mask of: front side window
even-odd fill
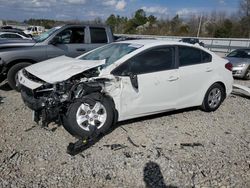
[[[99,28],[91,27],[90,30],[91,39],[91,43],[105,43],[109,42],[107,40],[107,36],[105,28]]]
[[[173,47],[159,47],[157,48],[151,49],[136,56],[130,59],[115,69],[113,72],[114,75],[126,76],[130,73],[136,74],[143,74],[161,71],[173,69],[174,68],[175,60],[175,48]]]
[[[84,39],[85,37],[84,32],[85,32],[83,27],[78,27],[80,28],[72,28],[66,29],[58,34],[57,36],[59,39],[59,43],[61,44],[65,44],[80,43],[84,43]]]
[[[180,46],[179,49],[179,66],[186,66],[199,64],[203,63],[207,63],[212,61],[212,56],[206,52],[196,48],[183,46]]]

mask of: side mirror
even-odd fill
[[[137,75],[132,73],[131,71],[129,74],[128,72],[128,75],[130,78],[131,83],[134,88],[138,90],[138,80]]]

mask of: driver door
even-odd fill
[[[51,44],[48,45],[47,50],[47,54],[48,58],[53,58],[58,56],[65,55],[69,57],[76,57],[88,51],[89,44],[86,44],[85,39],[85,28],[83,27],[71,27],[73,28],[68,28],[64,30],[57,35],[55,37],[52,41]]]
[[[178,97],[178,69],[176,69],[175,60],[175,46],[160,46],[162,47],[153,48],[132,58],[123,64],[114,71],[120,73],[122,88],[121,93],[120,116],[119,120],[123,120],[161,112],[174,109],[176,108],[176,101]]]

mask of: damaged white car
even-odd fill
[[[26,105],[34,111],[34,121],[41,122],[45,125],[51,122],[61,123],[69,133],[77,137],[90,136],[94,130],[97,134],[104,133],[114,124],[119,121],[194,106],[199,106],[205,111],[213,111],[217,109],[226,97],[231,93],[233,80],[231,70],[232,66],[227,60],[223,59],[202,47],[183,43],[157,40],[134,40],[114,43],[101,47],[85,54],[77,58],[71,58],[63,56],[45,61],[28,67],[20,71],[18,75],[18,79],[20,84],[22,97]]]

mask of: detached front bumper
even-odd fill
[[[21,89],[21,96],[24,102],[30,109],[35,111],[39,111],[43,109],[45,105],[45,101],[44,101],[41,99],[36,99],[32,94],[32,90],[28,88],[27,88],[24,86],[22,86]]]
[[[39,122],[41,121],[42,125],[45,126],[46,126],[51,122],[61,123],[60,114],[60,106],[51,106],[48,102],[46,98],[35,98],[33,94],[33,90],[30,89],[24,86],[22,86],[21,89],[21,95],[24,102],[26,106],[28,106],[34,112],[33,116],[33,120],[38,123]]]

